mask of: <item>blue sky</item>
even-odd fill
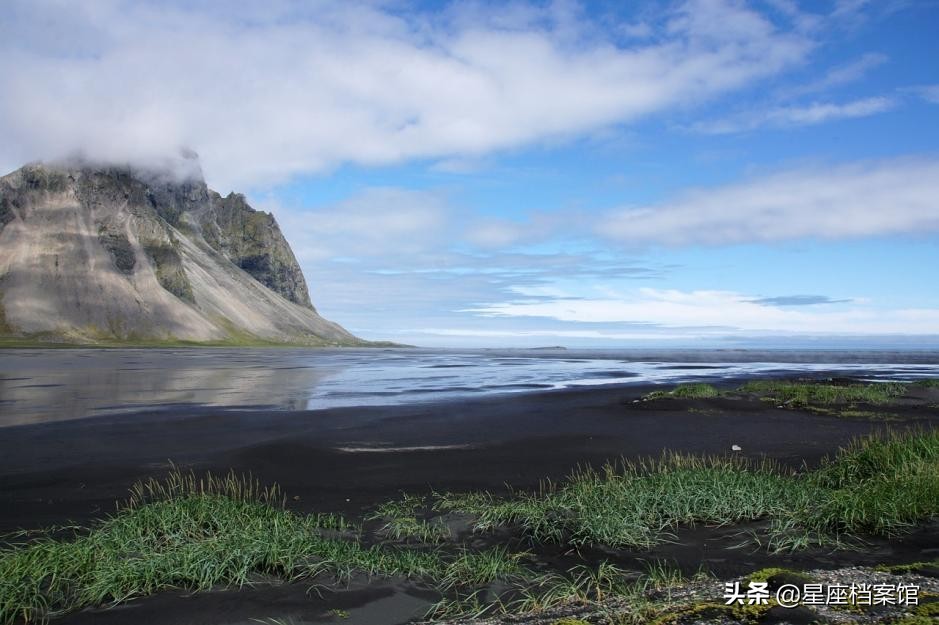
[[[0,102],[0,166],[9,171],[26,162],[80,151],[95,158],[145,163],[186,145],[198,150],[209,186],[245,192],[255,206],[274,213],[298,256],[319,311],[363,337],[439,346],[557,345],[939,345],[939,297],[934,286],[939,248],[939,4],[934,0],[735,1],[478,3],[316,2],[233,9],[220,2],[157,4],[112,1],[94,3],[12,2],[0,27],[0,67],[9,97]]]

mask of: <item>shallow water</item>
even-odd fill
[[[539,349],[515,350],[333,349],[184,349],[9,349],[0,351],[0,426],[63,420],[110,413],[188,406],[265,407],[275,410],[302,410],[348,406],[383,405],[445,400],[469,396],[614,384],[664,384],[698,380],[711,381],[748,376],[776,376],[825,373],[877,379],[913,379],[939,376],[939,351],[922,351],[588,350]]]

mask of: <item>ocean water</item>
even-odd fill
[[[748,376],[791,376],[824,374],[878,380],[910,380],[939,376],[939,351],[653,350],[522,349],[510,350],[342,349],[71,349],[61,350],[13,349],[0,351],[0,427],[144,410],[213,406],[235,409],[308,410],[335,407],[396,404],[444,400],[463,397],[604,385],[669,384],[691,381],[711,381]]]

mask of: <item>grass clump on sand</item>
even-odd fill
[[[417,514],[426,505],[425,498],[413,495],[403,494],[401,499],[387,502],[379,506],[373,514],[368,517],[369,520],[381,520],[386,522],[378,531],[381,535],[396,540],[406,540],[411,539],[423,542],[440,542],[450,537],[449,527],[438,521],[430,521],[417,518]]]
[[[939,429],[925,432],[866,438],[852,443],[805,478],[800,500],[788,514],[774,519],[776,548],[796,548],[810,544],[823,544],[830,539],[851,538],[864,533],[885,536],[894,536],[909,530],[925,519],[939,515]]]
[[[447,564],[444,574],[438,585],[443,589],[485,586],[497,580],[522,579],[532,576],[530,572],[521,564],[521,560],[526,557],[528,553],[512,553],[504,547],[494,547],[480,552],[473,552],[464,549],[458,556]]]
[[[475,515],[475,529],[484,530],[497,526],[519,525],[537,540],[580,544],[602,544],[613,547],[651,547],[680,525],[699,523],[726,524],[781,514],[799,499],[797,480],[768,461],[756,464],[734,457],[699,457],[676,454],[668,454],[655,461],[609,464],[599,471],[583,468],[559,485],[547,484],[537,493],[520,493],[505,499],[497,499],[481,492],[462,497],[450,495],[438,499],[439,508]]]
[[[670,390],[654,391],[643,396],[642,401],[666,399],[706,399],[725,397],[737,398],[749,396],[784,407],[802,409],[821,415],[884,421],[900,419],[899,415],[881,410],[870,410],[869,405],[882,406],[893,403],[896,399],[904,397],[910,389],[918,388],[929,389],[939,387],[939,379],[927,379],[912,383],[887,382],[883,383],[834,383],[830,381],[817,381],[757,380],[746,383],[734,390],[720,391],[711,385],[704,383],[681,384]],[[703,414],[713,414],[713,410],[691,406],[688,411]]]
[[[643,399],[648,400],[668,398],[702,399],[713,398],[719,396],[720,392],[710,384],[702,383],[690,383],[686,384],[680,384],[670,391],[655,391],[644,396]]]
[[[171,587],[203,591],[217,585],[240,586],[263,574],[292,580],[327,575],[343,578],[358,570],[371,574],[397,574],[413,576],[439,576],[444,569],[438,554],[363,546],[354,536],[335,536],[349,526],[338,517],[327,515],[300,516],[282,508],[277,489],[263,489],[254,481],[235,477],[198,479],[175,471],[166,482],[153,481],[137,486],[131,498],[116,514],[65,541],[41,536],[0,550],[0,623],[35,621],[87,606],[116,603]]]
[[[719,394],[718,390],[710,384],[700,383],[693,383],[691,384],[683,384],[678,386],[672,391],[671,396],[678,398],[687,398],[696,399],[717,397]]]
[[[437,495],[437,508],[474,515],[474,528],[480,531],[502,526],[518,526],[538,541],[646,548],[663,541],[677,526],[699,524],[724,525],[760,519],[772,520],[768,546],[774,550],[796,549],[814,544],[833,544],[868,534],[892,537],[939,513],[939,430],[863,439],[847,447],[812,473],[796,475],[767,462],[754,463],[738,457],[696,457],[670,453],[655,461],[609,465],[598,471],[582,468],[561,484],[545,484],[540,491],[498,498],[486,493]]]
[[[799,382],[768,380],[750,381],[738,388],[739,392],[753,394],[780,404],[803,407],[817,405],[865,403],[870,404],[885,404],[906,394],[907,385],[900,383],[847,384],[843,385],[809,382]]]

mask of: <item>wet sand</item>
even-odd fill
[[[888,428],[934,427],[939,421],[935,411],[907,411],[900,421],[883,422],[846,419],[775,408],[757,400],[672,400],[664,406],[633,403],[650,388],[634,387],[593,388],[506,395],[442,403],[287,412],[183,408],[0,429],[0,531],[87,522],[110,512],[135,480],[164,473],[170,464],[197,470],[250,472],[264,482],[278,482],[288,495],[288,507],[300,511],[339,511],[354,517],[403,491],[533,488],[544,478],[561,479],[578,465],[599,465],[615,458],[657,456],[665,449],[701,454],[725,454],[736,443],[748,457],[771,457],[791,467],[813,466],[853,438]],[[419,615],[433,601],[417,587],[391,580],[317,598],[306,594],[308,585],[280,584],[192,596],[171,592],[136,601],[112,611],[87,611],[56,620],[61,623],[122,622],[153,623],[245,623],[264,618],[290,618],[294,622],[397,623]],[[769,559],[763,554],[725,550],[739,540],[739,528],[697,528],[680,534],[678,542],[656,553],[619,555],[625,563],[665,556],[692,570],[705,559],[716,568],[751,570]],[[909,560],[939,545],[939,528],[931,527],[899,543],[876,545],[867,554],[829,555],[822,565]],[[819,564],[819,554],[801,554],[789,559],[794,564]],[[337,608],[349,611],[350,619],[339,619],[328,611]]]
[[[296,509],[354,513],[404,491],[524,488],[536,486],[541,478],[562,479],[579,464],[599,465],[610,459],[655,456],[666,450],[711,454],[727,453],[735,443],[750,457],[768,456],[791,466],[812,465],[854,437],[902,424],[843,419],[772,408],[761,402],[709,401],[706,412],[688,411],[697,404],[692,400],[673,400],[666,409],[652,409],[632,402],[650,389],[646,387],[580,389],[508,395],[444,403],[284,412],[244,409],[174,409],[0,429],[0,531],[88,520],[110,511],[135,480],[163,473],[170,464],[198,470],[251,472],[264,482],[277,482],[293,498]]]

